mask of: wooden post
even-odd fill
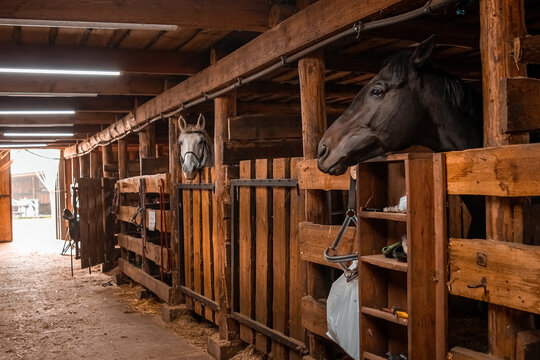
[[[501,124],[505,122],[504,115],[508,111],[501,111],[505,104],[500,101],[501,81],[509,77],[518,76],[526,76],[526,70],[525,66],[518,67],[511,59],[510,50],[510,42],[513,38],[525,35],[526,31],[523,0],[482,0],[480,4],[480,19],[481,29],[480,42],[482,66],[484,109],[484,145],[488,147],[528,142],[528,135],[507,135],[500,132]],[[500,306],[489,304],[489,339],[490,353],[501,358],[515,359],[516,339],[516,333],[527,328],[527,317],[525,313]],[[488,239],[507,241],[522,242],[522,221],[519,217],[524,199],[518,199],[491,197],[486,197],[486,233]]]
[[[65,239],[67,231],[66,222],[62,217],[63,209],[67,207],[66,184],[67,175],[66,172],[66,160],[63,156],[63,150],[61,150],[60,154],[58,178],[58,191],[55,195],[58,197],[58,201],[56,203],[60,206],[56,209],[56,220],[58,227],[57,238],[61,239]],[[51,215],[55,216],[55,214]]]
[[[72,210],[72,208],[71,203],[72,205],[71,196],[71,186],[73,183],[73,166],[72,159],[67,159],[66,161],[65,159],[66,174],[65,178],[66,200],[66,208]]]
[[[139,149],[140,171],[140,175],[143,175],[142,162],[142,158],[149,158],[156,157],[156,149],[155,132],[155,128],[154,124],[150,124],[143,129],[139,132]]]
[[[229,194],[230,182],[227,176],[227,166],[223,166],[223,143],[228,137],[228,118],[236,116],[236,92],[232,91],[221,97],[214,99],[214,109],[215,113],[214,124],[214,155],[215,177],[215,214],[216,222],[214,226],[214,242],[219,250],[220,254],[217,258],[221,263],[215,265],[215,269],[219,272],[220,283],[217,289],[219,295],[220,311],[219,327],[220,333],[220,338],[229,340],[238,336],[238,326],[228,315],[231,311],[229,302],[231,289],[230,276],[231,272],[230,243],[230,218],[227,210],[230,206],[230,198]],[[225,56],[212,48],[211,55],[211,63],[216,62],[219,58]]]
[[[113,158],[112,145],[107,145],[109,146],[105,146],[101,147],[102,155],[103,176],[104,177],[112,177],[112,174],[108,171],[105,170],[106,165],[109,165],[113,163]]]
[[[128,172],[128,161],[127,142],[125,139],[122,139],[118,140],[118,173],[119,179],[123,179],[129,177]]]
[[[93,178],[98,178],[100,177],[99,170],[99,156],[100,158],[99,149],[97,148],[91,151],[89,156],[90,158],[89,163],[90,161],[90,177]]]
[[[170,186],[171,191],[170,198],[171,209],[173,212],[173,223],[171,235],[171,245],[173,257],[171,257],[171,261],[172,267],[177,271],[173,271],[173,288],[178,288],[180,284],[178,268],[180,264],[179,254],[177,250],[179,241],[178,224],[177,225],[178,219],[178,197],[174,185],[180,182],[179,173],[179,157],[178,134],[178,122],[176,118],[172,117],[168,119],[169,160],[169,170],[171,183]],[[179,295],[179,291],[175,290],[175,294]]]
[[[312,159],[317,158],[318,143],[326,128],[325,94],[324,87],[324,80],[325,68],[322,50],[299,60],[298,64],[302,118],[303,150],[305,159]],[[330,281],[328,277],[328,271],[321,266],[313,263],[308,263],[307,286],[307,294],[317,299],[326,298]],[[321,224],[327,223],[327,218],[325,208],[325,192],[318,190],[306,190],[305,197],[306,221]],[[335,358],[335,354],[330,348],[325,340],[320,336],[310,333],[309,338],[310,354],[317,359],[328,359]]]
[[[74,157],[71,159],[72,163],[72,178],[73,183],[76,183],[78,178],[79,178],[81,173],[80,166],[80,157]]]
[[[83,154],[80,158],[80,177],[90,177],[90,155],[88,154],[84,155]]]

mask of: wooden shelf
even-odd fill
[[[405,213],[394,213],[386,212],[368,211],[364,211],[362,210],[358,212],[358,217],[363,218],[376,219],[394,221],[406,222],[407,220],[407,214]]]
[[[366,351],[365,350],[362,354],[363,359],[372,360],[386,360],[386,358],[376,355]]]
[[[362,307],[361,312],[364,314],[372,316],[381,319],[401,325],[406,326],[408,325],[408,319],[406,319],[400,318],[394,315],[378,309],[367,307]]]
[[[387,258],[382,254],[378,254],[376,255],[359,256],[361,261],[367,263],[377,266],[396,271],[407,272],[408,264],[406,263],[400,262],[392,258]]]

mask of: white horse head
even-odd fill
[[[196,125],[188,124],[184,118],[181,115],[178,120],[179,122],[180,134],[178,139],[180,154],[180,159],[184,176],[189,180],[193,180],[201,169],[206,166],[213,166],[213,144],[208,134],[205,130],[205,120],[204,115],[200,114]]]

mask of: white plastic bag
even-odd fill
[[[339,345],[346,351],[348,355],[355,359],[360,360],[359,337],[359,315],[358,292],[358,277],[348,282],[343,274],[333,284],[327,300],[327,325],[328,329],[327,336]],[[355,260],[349,269],[356,269],[357,263]]]

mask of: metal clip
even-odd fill
[[[487,295],[488,292],[487,287],[487,281],[486,277],[484,277],[480,280],[482,281],[478,284],[468,284],[467,287],[472,289],[479,288],[483,288],[484,290],[484,295]]]

